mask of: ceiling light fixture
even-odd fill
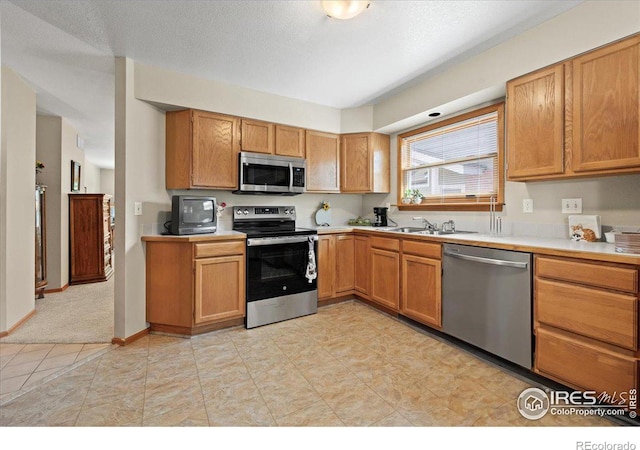
[[[322,7],[329,17],[340,19],[350,19],[355,17],[368,8],[371,2],[370,1],[352,0],[322,0],[321,3]]]

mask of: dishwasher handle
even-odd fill
[[[446,249],[444,251],[444,255],[450,256],[456,258],[480,263],[487,264],[527,269],[529,262],[520,262],[489,258],[469,255],[451,252],[450,250]]]

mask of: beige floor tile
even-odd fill
[[[10,367],[27,363],[35,361],[40,361],[44,359],[50,351],[49,349],[42,349],[26,352],[21,352],[15,355],[6,367]]]
[[[25,383],[31,375],[30,371],[29,373],[9,378],[4,378],[0,379],[0,394],[6,394],[15,392],[20,390]]]
[[[85,344],[56,344],[48,353],[47,357],[51,357],[73,353],[78,354],[83,348]]]
[[[25,353],[37,351],[47,350],[51,350],[55,345],[56,344],[26,344],[20,352],[21,353]]]
[[[178,426],[183,427],[192,427],[209,426],[209,422],[206,410],[203,403],[202,405],[189,408],[177,408],[163,414],[151,416],[147,416],[146,410],[143,419],[143,426],[158,427],[174,427]]]
[[[24,375],[28,375],[35,371],[40,364],[42,359],[36,359],[38,360],[28,362],[24,362],[19,364],[9,364],[3,368],[0,372],[0,380],[2,380]]]
[[[449,391],[445,394],[440,393],[438,396],[445,401],[445,406],[461,416],[471,419],[474,419],[483,415],[489,410],[496,408],[504,403],[504,399],[500,396],[487,390],[483,386],[473,382],[467,381],[456,381],[449,386]]]
[[[351,387],[340,392],[329,395],[325,395],[323,398],[340,419],[344,422],[346,426],[369,426],[386,417],[395,411],[393,407],[379,396],[364,384],[356,388]]]
[[[24,388],[30,387],[37,384],[41,382],[48,377],[60,372],[60,368],[52,368],[54,369],[45,370],[32,373],[31,375],[25,383]]]
[[[288,372],[279,377],[273,378],[265,377],[260,380],[254,379],[262,397],[275,419],[285,416],[302,409],[306,408],[322,399],[316,391],[300,373],[296,372]]]
[[[383,418],[372,425],[376,427],[411,427],[414,425],[410,421],[398,412],[396,411],[388,416]]]
[[[223,389],[209,392],[204,391],[204,400],[207,411],[210,426],[271,426],[275,425],[275,421],[261,395],[258,389],[252,381],[242,381]]]
[[[70,365],[74,363],[77,357],[77,353],[69,353],[51,357],[47,356],[37,367],[36,371],[46,370],[54,368],[62,368]]]
[[[25,344],[6,344],[0,343],[0,357],[9,356],[14,355],[18,353],[24,348]]]
[[[286,416],[277,419],[277,426],[294,427],[340,427],[345,425],[340,419],[326,403],[322,400]]]
[[[138,394],[136,395],[127,395],[111,401],[98,404],[93,406],[84,405],[79,413],[76,426],[142,426],[143,422],[143,408],[144,394]]]

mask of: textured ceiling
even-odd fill
[[[430,71],[478,53],[577,5],[580,1],[552,0],[522,1],[372,1],[369,8],[354,20],[344,21],[328,18],[321,9],[319,1],[179,1],[143,0],[13,0],[1,2],[2,62],[18,72],[33,85],[37,92],[39,112],[66,117],[85,139],[86,158],[102,167],[113,167],[114,56],[127,56],[138,61],[172,70],[338,108],[348,108],[374,103],[423,77]]]

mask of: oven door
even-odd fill
[[[310,281],[307,277],[308,267],[310,263],[309,246],[309,236],[287,236],[289,237],[251,238],[247,240],[247,257],[246,290],[247,302],[296,294],[317,290],[317,279],[313,277]],[[313,238],[313,253],[314,259],[317,264],[317,234]]]

